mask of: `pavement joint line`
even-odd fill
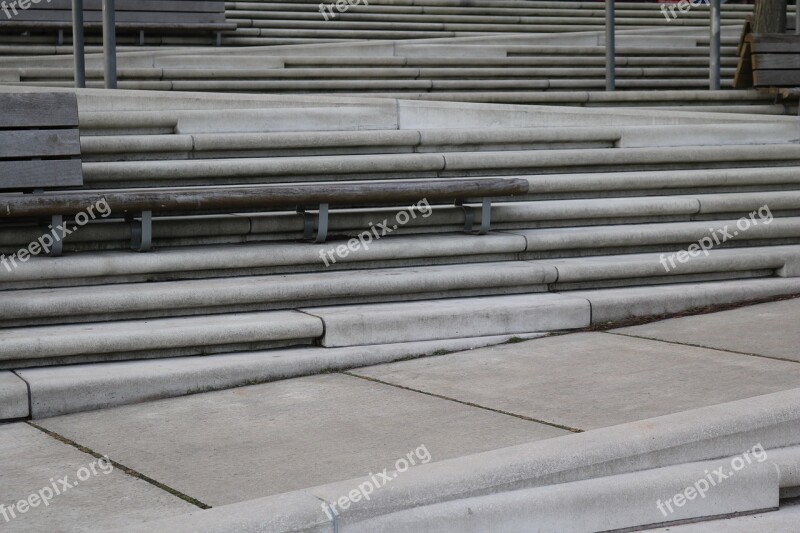
[[[603,333],[625,337],[647,340],[668,344],[698,348],[721,352],[755,357],[798,364],[798,361],[786,358],[757,354],[756,353],[744,352],[722,348],[713,347],[690,343],[685,342],[673,341],[625,333],[609,331],[601,332]]]
[[[28,415],[29,416],[22,418],[26,420],[33,417],[32,398],[32,393],[30,383],[21,376],[19,375],[17,370],[12,370],[11,372],[26,384],[27,391],[28,409]]]
[[[150,484],[178,498],[203,510],[211,509],[213,507],[206,504],[150,477],[109,458],[112,465],[128,475]],[[25,422],[30,426],[61,442],[98,459],[104,458],[104,456],[87,447],[80,444],[57,433],[47,429],[31,421]]]
[[[379,379],[361,375],[348,371],[343,371],[341,374],[397,388],[404,390],[418,393],[437,398],[480,409],[517,418],[523,420],[553,427],[575,433],[581,433],[585,431],[581,429],[567,426],[518,414],[465,401],[442,395],[413,388],[384,381]]]

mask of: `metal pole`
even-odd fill
[[[800,35],[800,0],[796,0],[795,7],[795,35]]]
[[[85,88],[86,84],[85,73],[84,27],[83,6],[83,0],[72,0],[73,47],[74,67],[74,80],[76,88]]]
[[[102,6],[103,24],[104,65],[104,71],[105,87],[109,89],[113,89],[117,88],[117,68],[115,22],[115,4],[114,0],[103,0]]]
[[[615,53],[615,0],[606,0],[606,28],[605,32],[606,36],[606,91],[614,91],[616,87],[616,79],[615,70],[616,66]]]
[[[721,43],[721,23],[720,0],[711,0],[710,27],[710,82],[709,84],[710,90],[720,90],[720,65]]]

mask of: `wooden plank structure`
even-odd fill
[[[77,99],[74,93],[0,93],[0,192],[13,191],[18,198],[38,197],[46,190],[83,186],[82,166],[80,156],[79,121]],[[43,227],[60,228],[64,220],[60,213],[49,213],[43,219]],[[58,240],[46,251],[50,255],[61,255],[62,242]]]
[[[0,94],[0,190],[25,191],[82,186],[83,180],[80,156],[77,98],[73,93],[22,93]]]
[[[527,194],[529,186],[527,181],[519,178],[487,178],[483,179],[460,179],[399,181],[384,183],[282,185],[278,186],[170,188],[144,189],[125,191],[83,191],[29,195],[0,196],[0,219],[7,218],[64,215],[71,215],[104,201],[113,215],[126,217],[132,225],[132,248],[146,252],[151,246],[153,213],[192,214],[255,210],[293,207],[305,217],[305,239],[323,243],[327,236],[329,206],[345,207],[383,205],[398,206],[423,199],[430,201],[453,201],[465,211],[464,231],[485,235],[490,229],[491,198]],[[478,201],[481,205],[480,229],[475,228],[475,210],[463,203],[468,200]],[[308,213],[305,208],[318,208],[316,213]]]
[[[115,11],[117,32],[138,32],[143,42],[144,32],[169,33],[185,33],[212,32],[217,34],[219,39],[220,32],[236,29],[236,24],[225,22],[225,2],[221,0],[116,0]],[[51,0],[37,3],[24,10],[16,8],[16,15],[9,8],[6,12],[0,11],[0,32],[6,33],[33,30],[57,30],[59,34],[59,42],[63,41],[63,31],[72,27],[71,0]],[[84,27],[87,32],[97,32],[102,30],[102,0],[84,0]]]
[[[789,34],[748,34],[745,39],[742,50],[734,84],[734,88],[755,88],[765,92],[786,97],[796,96],[798,87],[800,87],[800,36]]]
[[[795,35],[795,17],[787,17],[785,23],[786,33],[758,33],[753,30],[758,25],[751,16],[747,16],[738,48],[739,60],[734,80],[734,88],[755,88],[763,92],[786,98],[797,98],[800,93],[800,44],[800,36]],[[762,20],[760,26],[771,26]]]

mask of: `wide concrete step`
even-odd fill
[[[376,330],[382,325],[395,335],[402,327],[411,336],[437,336],[441,340],[354,346],[339,348],[307,347],[189,357],[119,362],[108,362],[25,369],[17,366],[17,372],[25,381],[14,381],[14,376],[0,374],[8,382],[6,406],[17,406],[13,414],[40,418],[184,395],[204,391],[224,389],[335,370],[343,370],[451,351],[457,351],[506,342],[511,337],[529,338],[522,332],[486,337],[474,337],[475,331],[468,329],[466,338],[447,339],[470,325],[469,311],[477,315],[483,307],[501,313],[481,322],[485,328],[489,321],[508,319],[496,329],[530,328],[544,326],[533,298],[547,297],[551,308],[564,318],[576,310],[581,315],[576,323],[585,323],[584,304],[592,308],[591,324],[599,325],[616,320],[685,312],[710,306],[740,303],[778,296],[800,293],[800,279],[770,279],[678,284],[648,287],[569,292],[560,295],[536,295],[508,298],[480,299],[482,306],[475,308],[476,299],[452,300],[444,308],[436,301],[401,304],[396,322],[391,319],[391,312],[375,306],[376,315],[369,313],[370,306],[349,307],[351,321],[346,320],[348,307],[309,310],[310,315],[319,314],[330,328],[347,331],[351,328],[356,332],[350,339],[356,343],[370,337],[388,336]],[[449,322],[437,332],[432,331],[434,323]],[[512,305],[506,310],[494,306],[504,301]],[[449,319],[436,311],[446,313],[449,308],[452,315]],[[424,323],[414,321],[412,316],[419,316]],[[523,313],[515,317],[508,317],[508,313]],[[452,309],[459,300],[462,308]],[[524,313],[533,313],[526,320]]]
[[[624,196],[678,194],[702,192],[717,192],[721,194],[738,194],[746,192],[796,190],[800,184],[800,167],[789,166],[783,167],[753,167],[745,168],[732,166],[726,168],[686,170],[666,170],[655,172],[614,172],[578,173],[524,176],[530,183],[530,190],[540,200],[559,199],[570,197]]]
[[[505,92],[529,90],[547,91],[551,90],[570,91],[601,90],[605,85],[604,79],[577,79],[553,78],[530,80],[521,79],[503,80],[462,80],[416,79],[405,80],[368,78],[355,80],[255,80],[249,79],[227,80],[120,80],[117,88],[129,90],[253,93],[280,94],[327,94],[331,93],[356,96],[367,94],[374,97],[393,98],[415,98],[428,94],[441,99],[457,101],[486,101],[483,95],[479,100],[463,99],[459,95],[475,92],[482,95],[488,92],[502,98]],[[701,89],[709,85],[703,75],[699,74],[693,77],[670,78],[622,77],[618,81],[618,90],[678,90]],[[73,87],[70,79],[53,81],[6,81],[8,85],[24,86],[28,84],[45,87]],[[104,88],[103,81],[88,79],[87,88],[98,89]],[[732,76],[722,79],[722,88],[732,89]]]
[[[393,130],[242,133],[135,135],[84,135],[81,140],[82,160],[87,162],[171,159],[208,159],[238,157],[269,157],[339,155],[455,151],[508,151],[622,147],[631,148],[678,146],[720,146],[728,144],[745,145],[784,144],[794,142],[797,128],[790,124],[752,124],[745,130],[738,124],[722,125],[698,125],[641,127],[487,128],[409,129]]]
[[[564,67],[452,67],[408,67],[292,68],[288,69],[266,68],[259,69],[238,68],[230,62],[227,68],[219,70],[192,68],[157,68],[119,69],[118,80],[157,80],[190,83],[214,80],[226,80],[230,82],[248,80],[274,80],[295,81],[297,87],[302,89],[311,85],[303,83],[308,80],[316,80],[321,87],[321,81],[338,80],[353,83],[366,80],[387,82],[391,80],[415,80],[419,81],[448,80],[448,84],[431,84],[432,89],[449,88],[456,82],[467,88],[488,88],[525,87],[519,84],[510,85],[512,81],[549,80],[576,81],[576,87],[582,80],[605,77],[605,70],[602,66]],[[708,67],[667,66],[621,67],[616,69],[617,78],[623,79],[694,78],[708,78]],[[65,68],[21,68],[14,71],[3,69],[0,75],[5,77],[17,73],[19,81],[35,83],[57,80],[73,80],[73,71]],[[90,68],[86,73],[87,80],[103,80],[103,71]],[[721,69],[723,78],[732,79],[735,73],[735,66]],[[476,80],[485,80],[481,83],[468,84]],[[197,87],[202,88],[202,83],[196,83]],[[178,89],[182,86],[173,84]]]
[[[664,253],[633,254],[530,261],[510,261],[451,265],[333,271],[327,270],[297,274],[216,278],[192,280],[97,285],[93,278],[85,279],[86,286],[44,289],[5,290],[0,301],[0,326],[5,327],[199,315],[295,308],[300,305],[326,305],[357,304],[540,292],[579,289],[764,277],[779,275],[787,277],[800,276],[800,251],[791,245],[734,249],[711,249],[683,262]],[[172,278],[191,277],[191,272],[173,272]]]
[[[0,330],[0,368],[11,368],[97,361],[141,359],[234,352],[310,343],[316,339],[324,346],[346,346],[539,332],[587,327],[590,322],[590,309],[587,300],[550,294],[525,294],[521,295],[427,301],[424,305],[416,303],[416,311],[406,303],[310,308],[299,311],[282,311],[95,323],[87,324],[11,328]],[[387,329],[392,315],[394,324]]]
[[[322,320],[293,310],[274,312],[251,313],[115,322],[100,322],[84,325],[25,327],[0,330],[0,368],[37,366],[69,362],[78,363],[105,360],[143,359],[157,357],[222,353],[294,345],[309,344],[324,333]]]
[[[572,128],[459,129],[342,131],[318,132],[242,133],[144,135],[85,135],[81,140],[82,160],[87,161],[107,160],[186,159],[239,157],[353,154],[419,152],[431,152],[445,150],[503,150],[612,147],[621,137],[621,131],[607,128]],[[788,130],[777,138],[773,131],[773,140],[788,141]]]
[[[725,248],[751,245],[796,244],[800,241],[800,217],[787,217],[770,220],[765,210],[764,218],[755,213],[752,220],[747,212],[739,219],[651,224],[638,224],[606,226],[550,228],[513,231],[526,238],[526,257],[530,258],[579,256],[584,255],[598,255],[620,251],[634,252],[667,249],[671,246],[678,246],[677,250],[706,239],[712,243],[705,248]]]
[[[622,148],[611,150],[547,150],[425,153],[407,154],[355,155],[308,157],[250,158],[200,160],[105,162],[87,162],[83,164],[84,182],[94,188],[110,188],[151,186],[212,185],[258,183],[264,184],[307,181],[402,178],[473,177],[492,175],[512,175],[627,170],[625,171],[762,166],[800,166],[800,144],[773,144],[764,146],[743,145],[649,148]]]
[[[477,264],[395,268],[361,271],[320,271],[304,274],[238,277],[181,281],[108,285],[54,289],[4,291],[0,303],[0,327],[55,323],[70,323],[134,318],[199,315],[273,309],[290,309],[302,305],[325,305],[347,303],[418,300],[490,294],[495,295],[547,291],[547,286],[558,278],[555,269],[546,265],[514,261]]]

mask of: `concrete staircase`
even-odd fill
[[[86,187],[99,190],[151,187],[218,187],[224,185],[499,176],[523,176],[531,185],[529,196],[496,202],[492,210],[494,232],[484,237],[459,234],[465,213],[459,208],[441,204],[362,249],[331,262],[321,258],[379,221],[392,221],[398,210],[375,207],[334,210],[330,242],[318,245],[302,242],[302,218],[293,212],[257,212],[156,218],[153,253],[140,254],[126,250],[131,233],[120,213],[90,223],[66,239],[63,258],[35,257],[11,272],[0,267],[0,368],[19,371],[29,383],[37,417],[321,371],[464,348],[708,306],[800,293],[800,205],[798,128],[794,117],[648,110],[533,107],[277,95],[225,97],[202,93],[120,91],[110,95],[89,89],[79,93]],[[35,220],[0,228],[0,251],[9,255],[41,235]],[[74,395],[76,362],[91,382],[92,394]],[[678,251],[703,241],[709,250],[686,262],[676,260]],[[171,383],[140,379],[160,369],[172,376]],[[236,361],[238,371],[220,376],[219,371]],[[749,219],[747,230],[736,224]]]
[[[604,92],[602,4],[538,2],[369,2],[320,27],[318,5],[307,2],[234,2],[228,16],[241,26],[217,49],[190,42],[120,46],[120,90],[110,93],[90,88],[79,92],[84,179],[87,189],[104,190],[346,182],[384,182],[400,179],[522,177],[530,183],[529,195],[493,203],[493,232],[483,237],[462,234],[464,208],[440,204],[354,253],[336,252],[375,223],[394,220],[398,211],[377,206],[333,210],[328,244],[303,243],[303,219],[296,212],[274,211],[159,217],[154,222],[154,252],[139,254],[129,251],[131,231],[122,212],[92,222],[66,238],[63,258],[34,257],[15,269],[0,268],[0,369],[25,372],[36,417],[316,372],[484,345],[702,307],[800,293],[800,147],[795,108],[750,91],[707,91],[705,7],[668,23],[654,4],[619,6],[620,92]],[[67,48],[43,46],[33,35],[0,42],[0,91],[70,90],[72,61]],[[42,235],[38,220],[22,220],[0,226],[0,253],[12,254]],[[723,77],[732,76],[739,25],[748,8],[725,7]],[[89,85],[99,85],[102,56],[89,44]],[[77,362],[97,394],[73,395]],[[679,252],[699,242],[707,249],[688,260]],[[162,369],[171,380],[139,380]]]

